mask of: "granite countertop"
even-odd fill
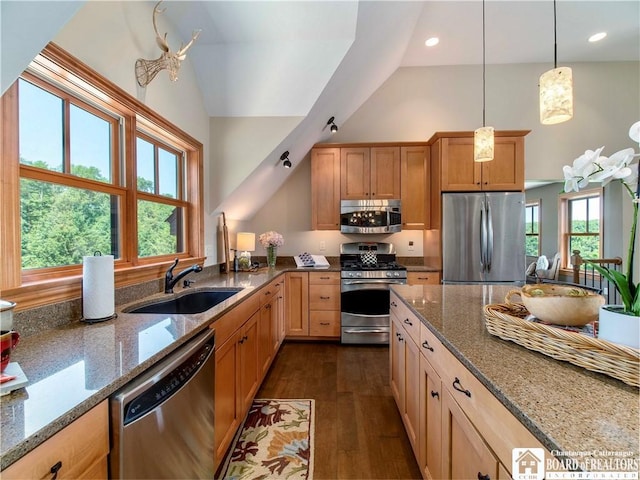
[[[640,462],[640,433],[639,390],[620,381],[552,358],[489,334],[486,329],[482,305],[494,303],[504,303],[505,294],[513,287],[497,285],[461,285],[423,286],[393,285],[393,289],[413,311],[423,318],[423,322],[440,340],[532,433],[550,451],[574,453],[568,457],[580,460],[581,451],[597,456],[607,452],[627,452],[625,457]]]
[[[255,272],[220,275],[197,284],[197,290],[209,287],[243,287],[242,291],[203,313],[190,315],[144,314],[130,314],[121,312],[132,304],[145,303],[156,298],[166,299],[170,296],[161,293],[116,308],[117,319],[91,325],[77,321],[23,338],[12,354],[11,361],[18,362],[28,379],[28,385],[0,398],[1,425],[0,454],[0,469],[4,469],[93,407],[110,396],[115,391],[205,329],[228,310],[282,273],[282,269],[261,269]]]

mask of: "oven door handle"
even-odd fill
[[[363,279],[361,280],[342,280],[342,285],[350,285],[383,284],[406,284],[406,279]]]
[[[390,331],[387,329],[375,329],[359,328],[361,329],[349,330],[344,330],[343,333],[350,334],[374,333],[387,333]]]

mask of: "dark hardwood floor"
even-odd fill
[[[389,348],[376,346],[350,346],[333,343],[284,342],[256,398],[314,398],[316,407],[315,421],[314,479],[421,479],[420,473],[389,386]]]

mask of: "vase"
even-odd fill
[[[621,305],[603,305],[600,309],[598,326],[598,338],[602,340],[606,340],[614,343],[628,346],[633,348],[640,349],[640,317],[625,313]]]
[[[275,267],[277,258],[277,247],[275,246],[268,246],[266,250],[267,250],[267,265],[270,269],[271,268]]]

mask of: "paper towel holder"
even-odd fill
[[[114,312],[112,315],[104,316],[106,317],[94,318],[85,318],[84,316],[80,318],[80,321],[84,323],[91,324],[104,322],[110,320],[117,318],[118,314]],[[93,255],[94,256],[102,256],[102,255],[101,251],[97,250],[96,250]],[[84,295],[84,290],[83,293]]]

